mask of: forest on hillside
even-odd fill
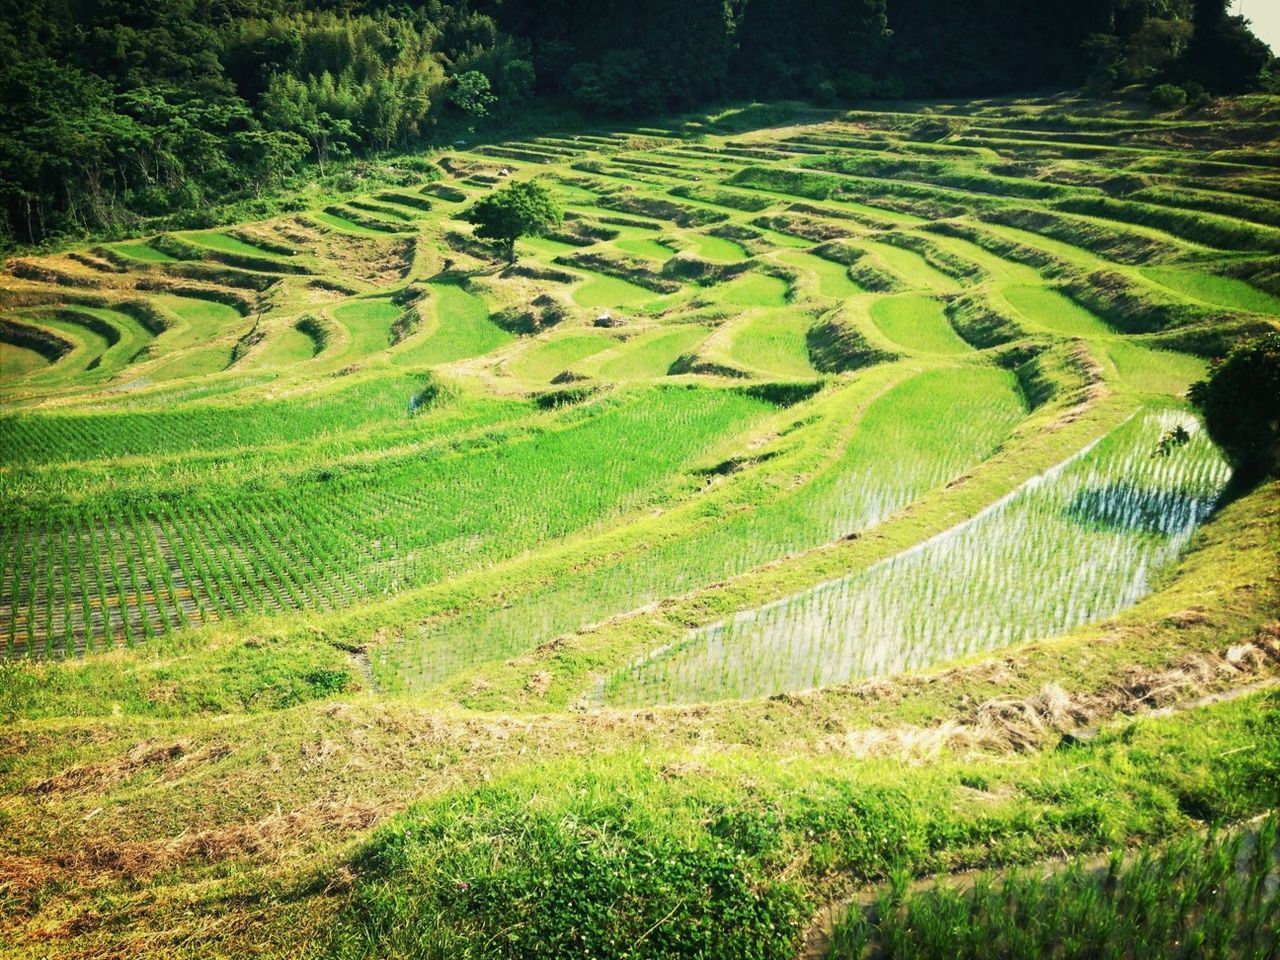
[[[301,176],[324,175],[332,161],[424,143],[548,102],[599,117],[655,115],[734,97],[836,100],[982,96],[1052,86],[1102,92],[1136,82],[1160,87],[1170,105],[1275,85],[1272,54],[1220,0],[1089,0],[1061,5],[1032,0],[675,0],[603,5],[579,0],[429,0],[392,3],[375,0],[2,0],[0,12],[0,245],[33,244],[62,237],[120,233],[148,218],[200,226],[203,211],[220,202],[269,196]]]

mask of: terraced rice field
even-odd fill
[[[610,680],[601,692],[610,703],[695,702],[726,697],[756,696],[841,683],[860,677],[893,674],[1035,638],[1053,636],[1125,609],[1150,590],[1151,583],[1174,559],[1220,496],[1231,471],[1191,420],[1170,411],[1143,412],[1089,448],[1032,479],[972,519],[864,571],[819,586],[698,631],[680,646],[663,650]],[[1188,451],[1177,463],[1152,459],[1148,436],[1181,425],[1193,435]]]
[[[1184,395],[1235,339],[1280,327],[1274,103],[1227,105],[1212,123],[1060,98],[847,111],[758,104],[652,126],[578,130],[385,160],[388,186],[266,220],[154,235],[8,261],[0,278],[0,938],[26,956],[567,956],[863,956],[863,946],[950,957],[956,942],[1130,943],[1255,944],[1271,929],[1275,821],[1247,822],[1275,805],[1277,622],[1275,481],[1244,490]],[[559,229],[518,242],[515,265],[477,240],[459,212],[512,178],[545,182],[566,209]],[[1085,856],[1057,881],[1014,875],[963,887],[968,871]],[[1087,863],[1115,848],[1117,883],[1094,884]],[[1235,847],[1200,828],[1242,823]],[[1181,835],[1164,859],[1128,859]],[[938,871],[961,885],[914,893]],[[1176,427],[1188,442],[1158,452]]]
[[[213,623],[252,633],[301,614],[321,630],[378,636],[368,651],[372,678],[387,691],[464,690],[569,634],[599,636],[598,649],[556,696],[592,708],[763,696],[928,665],[1058,634],[1120,613],[1151,591],[1213,511],[1230,472],[1180,396],[1233,336],[1277,327],[1280,203],[1256,191],[1276,173],[1244,123],[1232,129],[1233,163],[1209,163],[1223,133],[1193,121],[1127,119],[1117,135],[1135,150],[1075,152],[1079,128],[1063,115],[958,104],[935,113],[800,111],[784,126],[756,127],[750,108],[663,129],[615,130],[449,151],[439,179],[410,175],[402,187],[267,221],[156,236],[9,262],[0,284],[0,656],[65,657],[154,642]],[[508,177],[547,183],[567,210],[557,233],[520,241],[514,267],[472,237],[459,209]],[[1153,460],[1154,443],[1175,422],[1193,434],[1189,446]],[[1193,192],[1177,189],[1190,162],[1203,171]]]

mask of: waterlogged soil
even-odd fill
[[[1154,410],[1137,415],[1099,443],[1086,448],[957,527],[867,570],[699,630],[616,676],[606,688],[605,699],[615,703],[692,702],[715,698],[769,695],[914,669],[1027,640],[1053,636],[1126,610],[1149,592],[1154,579],[1177,559],[1197,527],[1209,516],[1229,477],[1229,466],[1192,417],[1174,410]],[[1193,439],[1176,457],[1152,456],[1159,437],[1180,425]]]

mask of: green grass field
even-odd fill
[[[816,372],[810,362],[807,349],[806,334],[812,323],[812,319],[799,312],[767,310],[749,316],[733,329],[729,353],[730,360],[744,367],[780,379],[813,377]]]
[[[1158,284],[1186,297],[1209,304],[1235,310],[1255,312],[1274,316],[1280,313],[1280,298],[1236,279],[1172,267],[1152,267],[1141,271],[1144,276]]]
[[[597,276],[586,280],[575,288],[572,296],[575,303],[585,308],[614,307],[632,307],[654,299],[655,294],[645,288],[618,278],[602,276]]]
[[[203,232],[197,233],[175,234],[180,238],[199,245],[230,253],[254,256],[272,256],[272,252],[224,233],[216,232]]]
[[[612,339],[602,334],[583,333],[556,336],[544,341],[536,341],[526,346],[505,368],[513,375],[532,382],[545,383],[561,373],[572,368],[580,361],[608,350],[613,344]]]
[[[1081,307],[1059,292],[1041,287],[1022,285],[1012,285],[1003,289],[1002,296],[1027,324],[1067,336],[1104,338],[1113,332],[1102,320]]]
[[[786,263],[797,267],[812,274],[816,280],[819,295],[836,300],[841,300],[854,296],[864,291],[849,277],[847,269],[843,265],[800,251],[787,250],[779,256]]]
[[[697,255],[705,259],[717,262],[736,262],[746,258],[746,252],[740,245],[729,240],[712,235],[696,235],[689,238],[694,242]]]
[[[941,354],[962,353],[968,350],[968,346],[958,335],[945,316],[942,303],[935,299],[913,295],[879,298],[871,307],[871,318],[882,334],[899,347],[909,351]]]
[[[148,262],[158,263],[173,262],[174,258],[144,242],[124,242],[113,244],[112,248],[124,256]]]
[[[428,308],[434,316],[434,324],[419,342],[406,343],[395,352],[394,359],[400,365],[439,364],[487,353],[511,341],[511,335],[491,322],[488,310],[483,299],[452,283],[432,284]]]
[[[673,250],[656,240],[648,237],[620,238],[614,245],[624,252],[660,261],[665,261],[671,258],[674,254]]]
[[[1247,824],[1276,807],[1280,512],[1275,482],[1242,490],[1184,396],[1238,332],[1280,328],[1272,96],[1212,121],[1058,98],[839,109],[763,103],[648,125],[554,131],[401,158],[397,186],[272,218],[9,260],[0,279],[0,938],[5,957],[768,958],[981,955],[984,944],[1027,957],[1142,942],[1158,956],[1244,956],[1274,930],[1274,820]],[[459,209],[510,179],[545,182],[572,213],[553,236],[521,239],[514,265],[473,236]],[[1114,854],[1114,883],[1098,887],[1088,866]],[[1189,443],[1158,457],[1160,436],[1180,425]]]
[[[781,306],[786,303],[787,287],[786,282],[776,277],[755,273],[749,273],[727,282],[720,293],[725,303],[737,307],[764,307]]]
[[[6,379],[15,380],[29,375],[40,370],[48,364],[48,360],[37,351],[13,344],[6,343],[0,346],[0,369]]]

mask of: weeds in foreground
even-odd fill
[[[905,883],[891,883],[869,904],[856,904],[834,931],[831,956],[840,960],[887,957],[903,960],[980,957],[1033,958],[1133,958],[1274,957],[1280,949],[1280,817],[1273,813],[1254,828],[1176,841],[1159,852],[1144,851],[1133,857],[1118,849],[1106,862],[1075,860],[1056,872],[1018,870],[1002,878],[983,874],[972,886],[943,882],[915,892]]]

